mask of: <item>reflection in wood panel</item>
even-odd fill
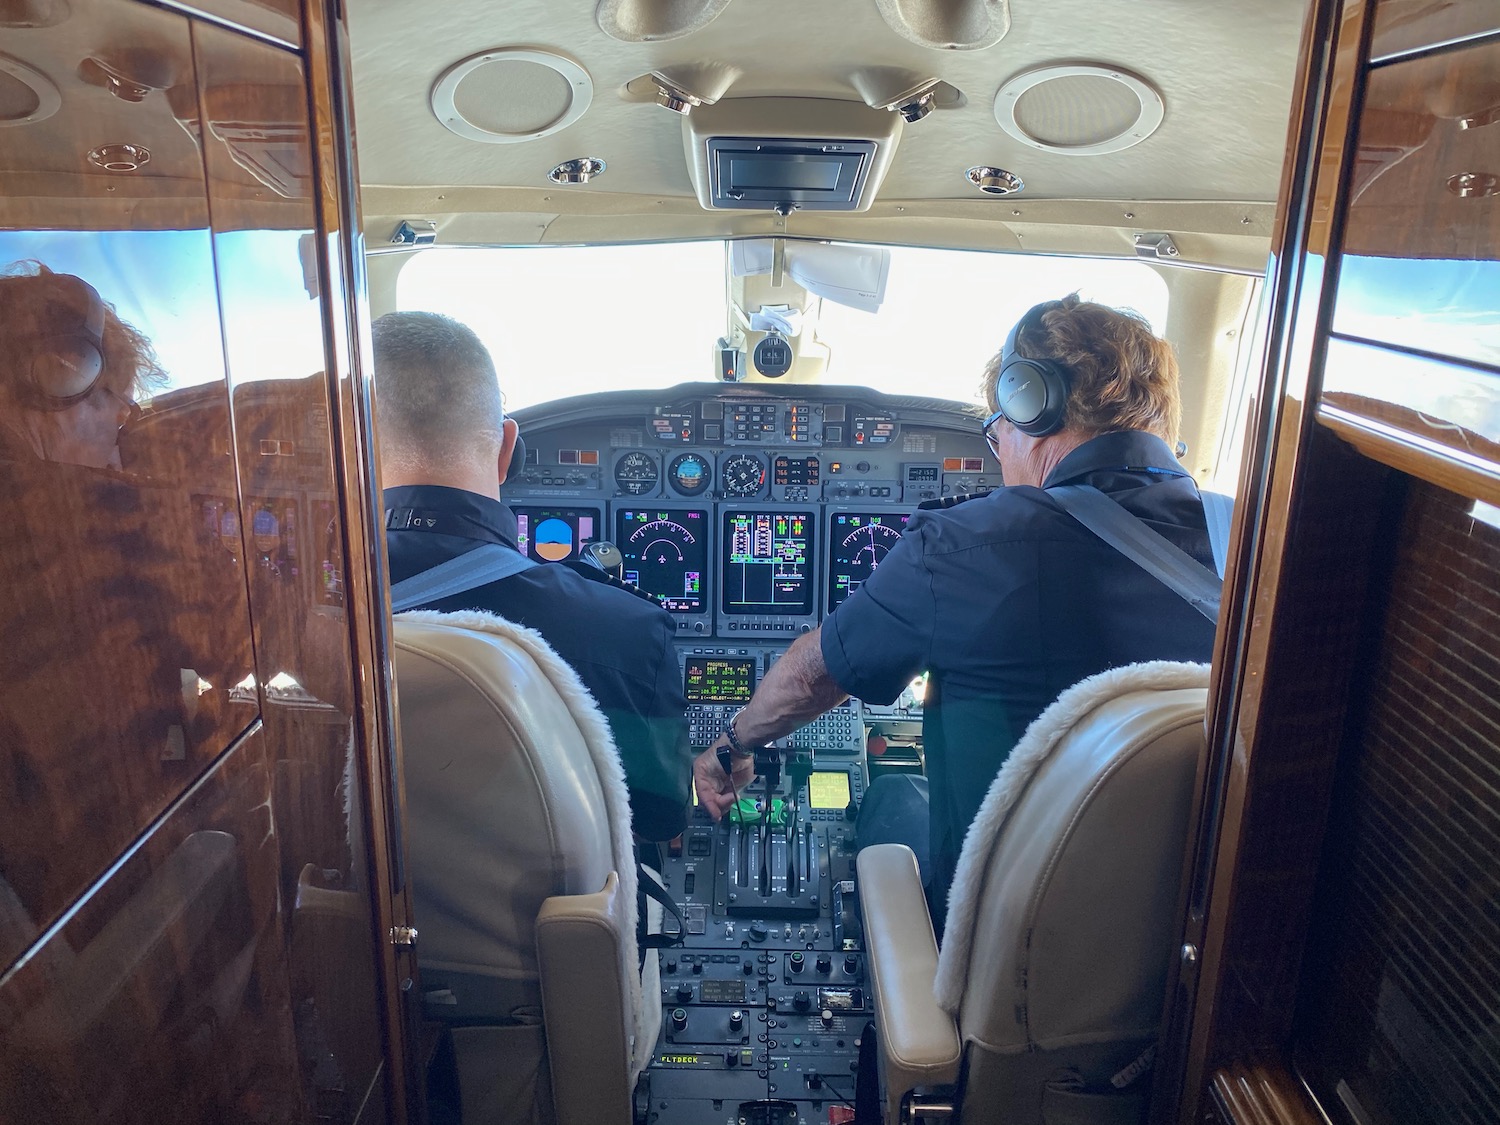
[[[283,827],[280,876],[283,899],[294,904],[288,935],[289,965],[305,1099],[324,1120],[351,1122],[379,1073],[381,1054],[368,876],[352,723],[355,676],[345,615],[342,521],[334,476],[320,282],[314,248],[315,217],[306,82],[296,56],[213,27],[194,27],[205,156],[243,506],[257,673],[265,705],[265,736],[273,749],[277,806]],[[239,205],[248,198],[260,201],[254,210]]]
[[[1371,56],[1377,59],[1407,51],[1415,50],[1500,29],[1500,8],[1490,0],[1380,0],[1377,6]]]
[[[0,984],[0,1121],[155,1123],[167,1121],[265,1122],[304,1118],[296,1085],[284,1080],[297,1066],[292,1003],[282,965],[285,903],[277,889],[278,839],[271,758],[265,739],[256,733],[237,745],[64,926]],[[0,885],[0,917],[12,918],[16,903]]]
[[[300,0],[186,0],[181,6],[210,16],[237,27],[259,32],[292,46],[301,42]]]
[[[1500,45],[1499,41],[1382,67],[1369,73],[1334,315],[1336,332],[1500,367],[1500,200]]]
[[[1444,481],[1434,474],[1443,472],[1445,462],[1466,473],[1487,469],[1492,474],[1500,470],[1500,397],[1493,392],[1500,373],[1333,337],[1328,343],[1320,411],[1339,410],[1409,434],[1414,448],[1421,449],[1430,466],[1402,466],[1424,478],[1463,488],[1493,487]]]
[[[157,10],[81,0],[67,21],[6,40],[31,66],[72,77],[61,85],[63,108],[47,121],[8,130],[2,157],[8,187],[0,212],[8,220],[39,198],[51,206],[44,228],[0,231],[0,264],[8,264],[0,352],[10,361],[0,382],[0,469],[8,485],[9,515],[0,560],[8,579],[0,595],[0,871],[31,927],[47,927],[256,718],[257,698],[242,687],[253,671],[238,505],[205,506],[202,497],[234,497],[234,465],[227,455],[228,401],[221,358],[203,172],[195,136],[182,128],[160,94],[132,101],[121,84],[100,79],[100,69],[127,67],[151,91],[195,81],[186,20]],[[83,316],[55,291],[44,271],[84,278],[104,303],[100,379],[76,403],[33,381],[58,321]],[[131,173],[79,172],[91,147],[127,140],[153,150],[151,160]],[[167,230],[142,229],[130,206],[137,194],[174,211]],[[174,428],[166,404],[173,394],[194,396],[200,405],[190,427]],[[14,930],[0,936],[0,967],[21,953],[27,939]],[[99,46],[116,41],[136,45],[128,57]]]

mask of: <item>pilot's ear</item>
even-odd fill
[[[517,422],[508,417],[503,420],[502,431],[502,440],[497,459],[497,482],[502,485],[515,467],[514,461],[520,439]],[[524,445],[520,445],[520,449],[524,451]]]

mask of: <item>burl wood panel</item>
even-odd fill
[[[1493,640],[1500,630],[1500,529],[1472,516],[1473,501],[1431,486],[1416,485],[1405,513],[1378,641],[1368,655],[1369,675],[1359,698],[1336,794],[1320,892],[1314,909],[1298,1053],[1319,1095],[1356,1106],[1371,1121],[1479,1125],[1500,1120],[1500,734],[1500,658]]]
[[[1239,840],[1232,899],[1217,956],[1223,962],[1213,1012],[1211,1066],[1280,1046],[1291,1028],[1307,914],[1311,905],[1337,756],[1344,736],[1351,683],[1361,658],[1373,560],[1380,558],[1379,529],[1386,512],[1388,472],[1324,431],[1314,430],[1301,458],[1303,478],[1288,521],[1286,545],[1277,587],[1275,615],[1264,658],[1251,666],[1240,717],[1246,773],[1242,806],[1231,829]]]
[[[116,34],[159,59],[162,79],[194,85],[188,21],[163,11],[82,1],[63,25],[8,36],[6,49],[58,77],[65,105],[52,119],[5,131],[6,182],[26,193],[45,179],[56,188],[44,226],[0,231],[0,264],[25,259],[94,283],[107,305],[101,388],[79,406],[54,412],[30,409],[14,381],[38,341],[21,333],[6,340],[6,380],[0,380],[0,471],[7,479],[8,516],[0,547],[0,796],[0,876],[25,923],[0,929],[0,967],[8,965],[90,885],[257,717],[247,598],[232,461],[212,436],[228,427],[228,396],[220,353],[203,172],[195,143],[162,94],[128,104],[74,74],[80,59]],[[88,175],[57,170],[87,165],[79,150],[122,137],[152,138],[164,175]],[[136,192],[152,202],[151,214],[175,199],[171,230],[142,229],[129,207]],[[156,443],[174,397],[195,400],[195,423]],[[33,286],[21,279],[7,289],[6,326],[14,332]],[[118,432],[119,404],[132,398],[146,404],[145,416]],[[228,506],[205,507],[204,497],[228,498]]]
[[[280,840],[273,757],[264,737],[255,732],[235,747],[45,944],[0,981],[0,1121],[127,1125],[184,1122],[262,1123],[310,1119],[293,1074],[320,1061],[312,1053],[300,1058],[292,1027],[304,1018],[294,1006],[285,968],[285,932],[292,906],[277,889]],[[16,906],[0,893],[0,917]]]
[[[368,860],[353,712],[355,675],[347,617],[341,507],[334,475],[321,277],[318,266],[312,154],[306,79],[295,55],[201,23],[194,28],[214,242],[234,419],[234,439],[246,526],[245,544],[257,670],[281,829],[280,893],[296,907],[287,918],[288,965],[302,1056],[320,1061],[302,1072],[305,1098],[324,1121],[352,1122],[379,1075],[382,1054]],[[252,212],[240,204],[260,199]]]
[[[1375,24],[1371,47],[1371,57],[1378,58],[1433,46],[1500,29],[1500,7],[1491,0],[1379,0],[1375,14]]]
[[[1341,335],[1377,341],[1483,365],[1500,373],[1500,176],[1500,38],[1489,42],[1375,68],[1368,74],[1334,311],[1333,330]],[[1390,376],[1372,370],[1370,394],[1379,394]]]

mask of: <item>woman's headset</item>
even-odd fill
[[[1015,353],[1020,335],[1032,327],[1040,327],[1043,314],[1060,302],[1048,301],[1034,306],[1013,326],[1003,346],[996,388],[997,405],[1006,419],[1022,433],[1035,437],[1044,437],[1061,429],[1065,419],[1069,384],[1068,369],[1054,360],[1022,357]]]
[[[56,274],[44,279],[55,290],[46,297],[30,369],[29,397],[33,406],[48,411],[64,410],[84,400],[95,388],[103,369],[103,337],[105,310],[101,297],[91,285],[74,275]]]

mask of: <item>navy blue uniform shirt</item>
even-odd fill
[[[918,673],[931,671],[924,714],[924,741],[929,782],[932,871],[926,873],[931,901],[942,911],[962,840],[1002,763],[1031,722],[1067,687],[1106,669],[1149,660],[1208,661],[1215,626],[1152,575],[1092,534],[1039,488],[1016,485],[943,509],[917,511],[902,538],[865,583],[824,622],[821,637],[822,656],[833,679],[853,696],[878,704],[890,703]],[[1085,483],[1095,486],[1210,568],[1212,553],[1198,489],[1162,440],[1141,431],[1100,434],[1066,455],[1043,484]]]
[[[671,616],[644,597],[588,578],[560,564],[542,564],[501,580],[423,607],[440,611],[485,610],[538,631],[564,661],[574,669],[599,706],[613,731],[628,785],[634,832],[647,839],[659,841],[676,837],[686,826],[693,760],[688,742],[682,679],[672,641],[676,631]],[[458,518],[445,526],[464,528],[465,534],[441,534],[411,529],[386,531],[392,584],[492,541],[516,549],[516,520],[508,505],[466,490],[437,486],[403,486],[384,490],[385,509],[413,508]]]

